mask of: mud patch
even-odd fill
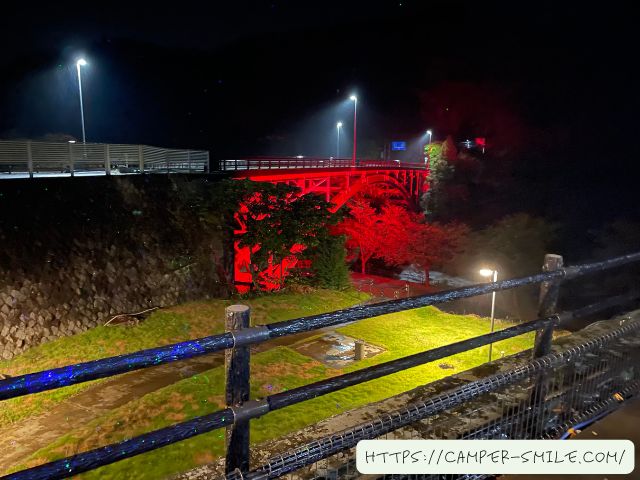
[[[357,339],[334,332],[332,332],[321,337],[297,345],[293,347],[298,353],[312,358],[329,367],[336,368],[342,368],[355,362],[356,346]],[[381,347],[369,344],[360,340],[357,340],[362,346],[362,358],[369,358],[385,351]]]

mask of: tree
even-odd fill
[[[349,287],[349,273],[346,261],[346,239],[344,235],[333,235],[327,234],[322,237],[319,244],[312,253],[312,262],[311,266],[314,284],[321,287],[340,290]]]
[[[291,248],[297,246],[298,253],[306,248],[318,246],[318,240],[330,225],[334,225],[342,217],[330,213],[329,209],[331,205],[315,195],[301,196],[298,188],[282,184],[274,184],[267,182],[255,182],[248,180],[224,180],[214,188],[209,189],[203,194],[190,199],[199,216],[203,228],[219,230],[223,238],[223,271],[230,289],[233,283],[233,263],[234,241],[238,237],[241,248],[247,246],[253,249],[251,261],[256,273],[263,271],[271,264],[275,264],[292,255]],[[236,238],[234,233],[239,227],[240,221],[247,232]],[[254,282],[258,280],[254,274]]]
[[[453,267],[453,272],[466,277],[476,278],[478,269],[486,267],[498,270],[501,278],[518,277],[540,272],[544,257],[555,237],[557,226],[544,219],[524,213],[520,213],[507,216],[483,230],[473,232],[469,235],[466,251],[456,257]],[[517,313],[520,318],[525,319],[535,318],[537,311],[537,285],[530,288],[526,287],[506,292],[502,296],[503,302],[507,302],[507,308]]]
[[[451,135],[448,135],[445,140],[442,144],[442,150],[441,154],[444,160],[450,164],[456,161],[458,155],[458,151],[456,146]]]
[[[440,266],[454,258],[460,251],[468,231],[465,225],[452,223],[447,225],[428,224],[423,214],[410,213],[403,207],[390,203],[383,203],[377,211],[366,199],[360,199],[351,208],[350,215],[338,227],[339,231],[346,234],[348,238],[347,246],[357,250],[361,266],[361,273],[366,273],[366,266],[370,259],[378,258],[390,265],[416,264],[425,269],[428,283],[428,270],[433,266]]]
[[[429,189],[420,201],[425,214],[436,217],[442,214],[443,206],[446,202],[445,194],[446,196],[445,184],[452,176],[454,172],[454,167],[450,162],[454,159],[457,154],[456,148],[450,135],[445,142],[441,143],[434,142],[425,146],[425,154],[428,158],[429,172]]]
[[[354,201],[350,206],[349,214],[335,231],[339,234],[343,233],[346,234],[348,239],[346,244],[349,249],[357,249],[361,267],[361,273],[366,273],[366,263],[373,257],[379,254],[381,245],[381,235],[379,234],[380,220],[376,211],[365,200]]]
[[[603,260],[640,251],[640,223],[624,218],[618,218],[609,223],[592,233],[594,246],[590,256],[596,260]],[[626,292],[631,288],[638,290],[637,279],[640,275],[640,264],[636,263],[612,270],[603,272],[599,275],[584,279],[577,287],[574,296],[591,298],[618,295]]]
[[[466,225],[458,223],[442,224],[435,223],[429,224],[424,221],[424,217],[417,217],[411,227],[410,238],[398,254],[398,263],[414,264],[422,268],[425,272],[425,285],[429,283],[429,272],[432,267],[439,268],[451,261],[462,251],[469,229]]]
[[[242,222],[244,223],[246,232],[240,238],[239,246],[250,247],[258,246],[259,248],[252,250],[251,262],[257,272],[262,272],[270,266],[280,263],[286,258],[293,255],[292,248],[296,247],[298,253],[308,248],[317,246],[322,235],[329,225],[335,224],[338,219],[328,209],[332,206],[316,195],[300,195],[300,189],[284,184],[273,184],[265,182],[251,182],[260,186],[251,188],[241,199]]]

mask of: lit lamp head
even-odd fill
[[[343,125],[343,123],[341,122],[337,122],[337,125],[336,125],[338,129],[342,127]]]
[[[426,134],[430,136],[432,135],[432,129],[431,131],[430,129],[426,131]]]
[[[350,97],[350,101],[351,100],[355,102],[357,102],[357,96],[355,95],[351,95]]]
[[[479,274],[484,277],[489,277],[493,275],[494,271],[494,270],[484,268],[480,270],[479,269]]]
[[[83,58],[81,58],[77,60],[77,66],[86,66],[87,64],[86,60]]]

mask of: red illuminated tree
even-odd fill
[[[368,261],[379,253],[381,236],[379,235],[380,221],[376,212],[366,201],[357,201],[352,204],[350,210],[350,214],[336,229],[336,233],[343,233],[347,235],[347,248],[352,251],[356,248],[360,259],[362,273],[366,273],[366,265]]]
[[[413,264],[425,269],[427,284],[428,282],[428,271],[433,267],[440,267],[451,260],[461,251],[469,230],[466,225],[455,223],[447,224],[427,223],[424,215],[407,211],[404,207],[391,203],[380,203],[368,198],[360,198],[351,205],[349,214],[335,230],[347,236],[347,246],[359,259],[362,273],[366,273],[366,265],[373,258],[378,258],[390,265],[402,265]],[[374,208],[372,202],[379,208]]]
[[[466,225],[457,223],[443,224],[434,223],[430,224],[423,222],[422,219],[416,218],[417,222],[412,222],[409,241],[402,245],[394,262],[400,264],[414,264],[425,270],[425,283],[428,284],[429,272],[433,267],[438,268],[453,260],[462,250],[470,229]]]
[[[366,273],[366,265],[373,258],[379,258],[389,262],[393,257],[392,252],[398,249],[400,244],[405,243],[409,237],[410,216],[404,208],[394,205],[388,205],[382,206],[381,211],[376,211],[365,199],[360,199],[352,204],[350,208],[350,214],[336,229],[336,233],[344,233],[347,237],[347,248],[358,255],[361,267],[361,273]]]

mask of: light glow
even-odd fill
[[[80,66],[86,66],[87,64],[86,60],[82,58],[81,57],[78,61],[77,59],[77,65]]]
[[[355,101],[353,102],[357,101],[357,96],[355,95],[351,95],[350,98],[350,100]]]
[[[479,274],[484,277],[490,277],[492,274],[493,276],[494,271],[490,269],[481,269],[480,271],[479,269]]]
[[[337,128],[341,128],[343,125],[343,123],[341,122],[337,122]]]

